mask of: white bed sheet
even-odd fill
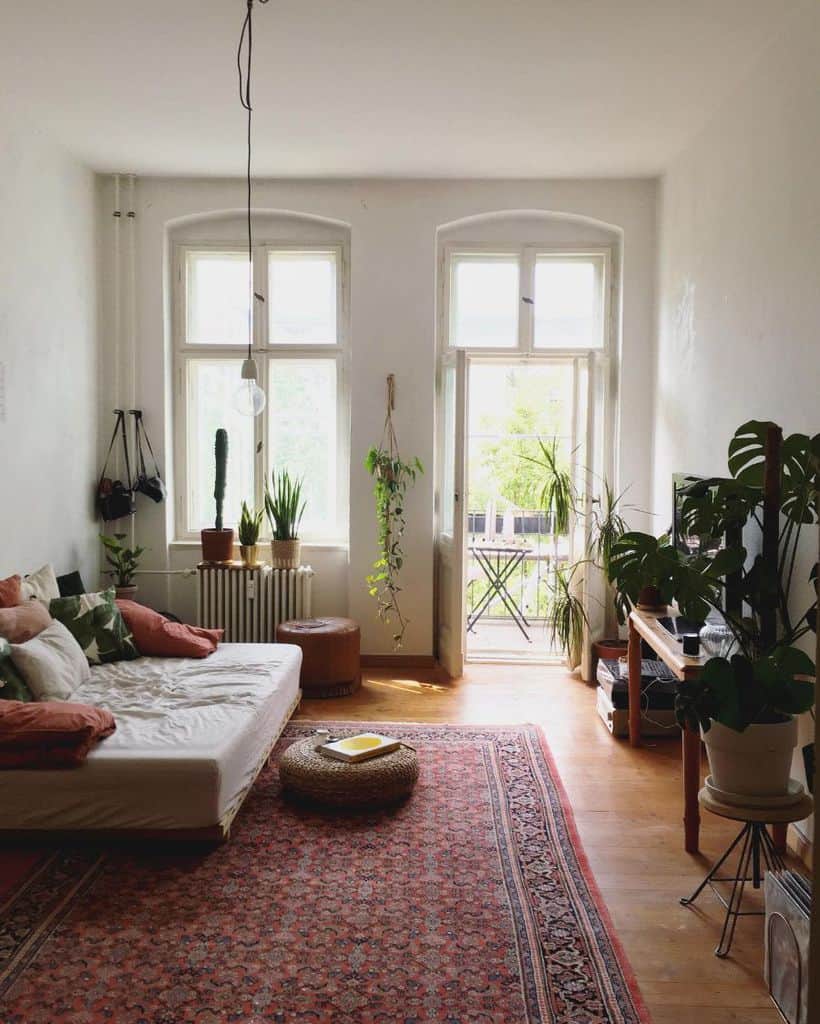
[[[209,827],[218,823],[248,786],[274,736],[280,731],[298,696],[301,649],[287,644],[222,644],[207,660],[146,658],[93,668],[91,681],[75,691],[71,701],[99,705],[113,712],[118,730],[94,748],[85,764],[76,769],[0,771],[0,829],[181,829]]]

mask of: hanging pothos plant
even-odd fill
[[[394,624],[393,642],[394,650],[401,649],[408,621],[402,614],[399,601],[400,587],[397,579],[404,562],[402,539],[406,527],[405,500],[408,487],[414,484],[418,474],[425,472],[418,457],[407,463],[401,459],[392,420],[394,401],[394,382],[391,374],[388,378],[387,410],[382,440],[378,447],[370,447],[365,460],[365,466],[375,481],[374,491],[378,529],[379,556],[373,564],[373,572],[366,577],[370,595],[377,599],[379,616],[382,621]]]

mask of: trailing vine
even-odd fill
[[[370,447],[365,460],[365,466],[375,481],[374,491],[378,529],[379,556],[373,564],[373,572],[367,576],[368,592],[378,600],[378,614],[382,621],[395,624],[393,639],[394,650],[401,649],[408,622],[400,609],[398,576],[404,564],[402,540],[406,527],[405,502],[408,487],[415,483],[418,473],[425,472],[418,457],[407,463],[401,459],[392,419],[394,404],[394,379],[392,373],[387,379],[387,408],[382,439],[378,447]]]

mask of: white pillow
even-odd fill
[[[55,571],[52,565],[48,564],[43,566],[34,573],[26,576],[21,583],[21,600],[25,601],[33,598],[39,600],[47,606],[52,600],[60,597]]]
[[[90,671],[86,657],[75,638],[61,622],[55,620],[36,637],[23,644],[11,644],[11,658],[37,701],[68,700],[78,686],[90,679]]]

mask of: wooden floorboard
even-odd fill
[[[471,664],[462,680],[451,681],[435,670],[404,671],[366,670],[361,691],[351,697],[302,702],[297,718],[317,720],[444,722],[494,725],[533,722],[543,727],[574,810],[582,842],[655,1024],[777,1024],[783,1020],[769,999],[762,978],[762,919],[740,919],[731,958],[719,961],[713,954],[722,922],[721,906],[710,893],[696,909],[680,907],[678,897],[689,894],[736,832],[737,825],[703,814],[701,856],[693,857],[683,851],[682,800],[678,739],[651,740],[638,751],[611,737],[594,712],[594,690],[560,669],[548,666]]]

